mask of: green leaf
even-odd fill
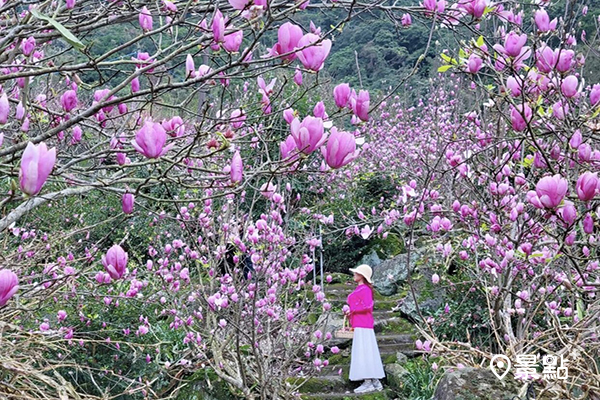
[[[597,108],[594,112],[592,116],[592,118],[596,118],[600,113],[600,107],[597,107]]]
[[[579,320],[582,320],[584,317],[584,305],[582,300],[578,298],[577,303],[577,313]]]
[[[452,68],[452,65],[442,65],[444,66],[440,66],[437,71],[442,73],[445,72],[451,68]]]
[[[480,47],[484,45],[484,40],[483,36],[479,36],[479,37],[476,42],[477,46]]]
[[[452,58],[447,55],[443,53],[440,54],[440,55],[443,60],[448,63],[451,63],[452,62]]]
[[[86,47],[81,41],[66,28],[61,24],[55,20],[49,17],[42,14],[35,9],[31,9],[30,11],[32,15],[36,18],[47,22],[60,32],[63,37],[70,45],[79,50],[81,50]]]

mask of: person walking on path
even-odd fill
[[[348,296],[347,301],[349,308],[347,312],[351,325],[354,329],[349,377],[350,381],[357,381],[364,380],[363,384],[354,390],[355,393],[365,393],[377,390],[381,391],[383,387],[379,380],[385,377],[382,363],[374,332],[373,305],[372,270],[370,266],[363,264],[350,270],[354,274],[353,278],[357,285],[356,289]]]

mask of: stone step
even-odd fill
[[[352,398],[368,400],[405,400],[397,396],[395,392],[390,389],[386,389],[384,386],[384,390],[380,392],[374,392],[363,394],[357,394],[350,390],[344,392],[338,393],[314,393],[302,395],[301,398],[304,400],[312,400],[345,399]]]

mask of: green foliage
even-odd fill
[[[403,383],[402,394],[406,400],[427,400],[432,399],[440,374],[432,369],[429,362],[419,358],[417,358],[403,365],[403,366],[409,372],[403,376]]]

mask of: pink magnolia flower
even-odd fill
[[[302,28],[289,22],[286,22],[279,27],[278,32],[278,42],[273,47],[271,51],[271,55],[281,55],[294,51],[303,35]],[[285,60],[292,61],[297,57],[295,52],[282,57]]]
[[[19,288],[17,275],[13,272],[7,269],[0,269],[0,307],[4,306],[12,296],[16,293]]]
[[[483,63],[482,59],[478,56],[472,53],[467,62],[467,71],[473,74],[477,73],[482,67],[482,63]]]
[[[129,214],[133,213],[134,206],[135,202],[135,197],[133,194],[129,193],[125,193],[122,197],[122,210],[125,214]]]
[[[74,90],[68,90],[60,97],[60,102],[65,112],[69,112],[75,108],[76,108],[78,104],[78,100],[76,91]]]
[[[185,126],[184,122],[180,116],[173,116],[170,120],[166,120],[161,123],[162,126],[165,130],[168,135],[172,137],[182,137],[185,133]]]
[[[350,104],[352,108],[354,114],[363,121],[368,121],[369,117],[368,114],[369,110],[370,102],[369,92],[365,90],[360,90],[358,96],[350,96]]]
[[[21,49],[22,51],[25,56],[29,56],[34,50],[36,45],[36,42],[35,37],[31,36],[21,42]]]
[[[217,9],[213,18],[211,28],[212,26],[213,37],[215,43],[220,43],[224,41],[225,23],[225,19],[220,11]]]
[[[239,10],[244,10],[250,1],[251,0],[229,0],[229,3],[234,9]]]
[[[10,106],[8,98],[6,93],[3,93],[0,97],[0,124],[6,124],[8,120],[8,118],[10,111]]]
[[[67,9],[71,9],[74,8],[76,1],[74,0],[66,0],[66,7]]]
[[[224,36],[223,48],[229,52],[237,52],[241,45],[243,38],[244,34],[242,29],[237,31],[232,33]]]
[[[17,105],[15,113],[15,118],[16,116],[17,120],[21,120],[24,118],[25,114],[25,109],[23,106],[22,101],[20,101]]]
[[[176,13],[178,9],[176,4],[174,2],[167,0],[163,0],[163,4],[165,9],[169,12],[174,13]]]
[[[534,17],[535,22],[537,27],[540,32],[546,32],[555,30],[557,25],[557,20],[556,18],[551,21],[546,10],[542,8],[536,11]]]
[[[561,90],[564,96],[569,98],[574,97],[577,93],[578,89],[578,85],[579,83],[577,77],[573,75],[570,75],[563,79],[563,80],[561,84]]]
[[[233,183],[238,183],[242,181],[243,177],[243,162],[239,151],[236,151],[232,159],[230,167],[230,178]]]
[[[542,48],[536,51],[536,66],[541,72],[548,73],[552,71],[557,61],[557,53],[545,44]]]
[[[565,72],[569,71],[572,67],[573,63],[573,59],[575,55],[574,51],[570,49],[566,50],[562,49],[558,56],[558,60],[556,64],[556,69],[560,72]]]
[[[20,186],[22,191],[27,194],[33,196],[40,192],[42,187],[46,181],[55,164],[56,158],[56,147],[48,150],[46,145],[43,141],[37,146],[29,142],[21,158],[20,179]]]
[[[575,221],[577,217],[577,211],[575,207],[572,202],[566,200],[563,207],[561,207],[558,211],[558,213],[563,220],[568,226],[572,225]]]
[[[547,208],[555,208],[561,203],[566,194],[568,187],[568,182],[558,174],[553,176],[546,176],[538,181],[535,190],[541,204]]]
[[[82,134],[83,134],[82,130],[77,124],[73,129],[72,133],[72,137],[71,144],[75,144],[80,142],[82,138]]]
[[[281,142],[280,147],[281,159],[284,160],[293,156],[292,160],[297,159],[299,155],[295,140],[293,136],[289,135],[284,142]]]
[[[512,31],[507,35],[506,35],[503,49],[505,54],[512,57],[516,57],[520,55],[524,45],[527,40],[527,34],[522,34],[520,35]]]
[[[405,13],[405,14],[402,15],[401,20],[401,25],[406,27],[411,25],[412,23],[412,19],[410,14]]]
[[[355,159],[358,155],[360,151],[356,149],[356,141],[354,135],[348,132],[338,131],[336,127],[333,127],[326,146],[322,147],[321,150],[326,162],[330,167],[335,169],[343,167]]]
[[[522,89],[521,85],[517,79],[513,76],[509,76],[507,79],[506,86],[507,88],[510,92],[511,96],[515,97],[519,97],[521,94]]]
[[[583,140],[581,132],[578,128],[573,134],[569,141],[569,144],[571,148],[576,149],[581,145]]]
[[[153,21],[152,16],[146,6],[144,6],[141,11],[138,18],[139,20],[140,27],[145,31],[151,31],[153,26]]]
[[[233,127],[233,128],[237,129],[241,128],[244,124],[244,122],[246,119],[246,115],[244,114],[242,109],[236,109],[232,111],[230,120]]]
[[[285,121],[289,124],[292,122],[295,116],[295,113],[293,109],[292,108],[288,108],[283,111],[283,116]]]
[[[582,223],[584,232],[588,234],[592,234],[594,231],[594,221],[590,213],[587,213]]]
[[[304,68],[317,72],[323,67],[325,59],[327,58],[331,49],[331,40],[326,39],[317,44],[316,43],[320,40],[319,36],[312,33],[307,33],[298,41],[297,48],[304,48],[296,53]]]
[[[324,104],[321,100],[320,102],[319,100],[313,109],[313,114],[314,116],[319,118],[326,119],[327,117],[327,113],[326,113]]]
[[[186,78],[193,78],[195,75],[195,65],[194,60],[191,54],[187,54],[185,67],[186,74]]]
[[[104,256],[102,256],[102,263],[105,269],[112,279],[118,279],[122,278],[125,272],[128,260],[128,255],[119,244],[115,244],[110,248]]]
[[[591,91],[589,96],[591,105],[594,106],[600,101],[600,84],[594,84]]]
[[[295,71],[294,77],[293,79],[295,84],[296,84],[299,86],[301,86],[303,82],[302,70],[301,72],[301,70],[297,68]]]
[[[158,158],[160,157],[170,150],[173,144],[169,145],[165,147],[167,136],[165,129],[161,125],[150,120],[146,120],[143,127],[136,133],[135,139],[131,142],[134,148],[141,154],[148,158]]]
[[[351,95],[351,89],[349,83],[343,83],[339,84],[334,88],[333,93],[335,103],[339,108],[343,108],[347,106],[349,102]]]
[[[583,201],[588,201],[594,198],[599,188],[600,181],[599,181],[597,172],[593,173],[588,171],[581,175],[578,179],[576,185],[576,189],[578,198]]]
[[[514,130],[520,132],[526,129],[528,122],[530,122],[532,118],[532,111],[529,105],[525,103],[526,104],[521,104],[516,107],[511,106],[511,120],[512,126]]]
[[[478,19],[482,17],[486,7],[486,3],[485,0],[464,0],[458,3],[458,5],[465,10],[467,14],[471,15],[475,18]]]
[[[321,146],[325,141],[327,137],[324,134],[323,122],[321,118],[317,118],[310,116],[306,116],[301,123],[298,118],[295,118],[290,125],[292,135],[296,143],[296,147],[303,153],[308,155]]]

